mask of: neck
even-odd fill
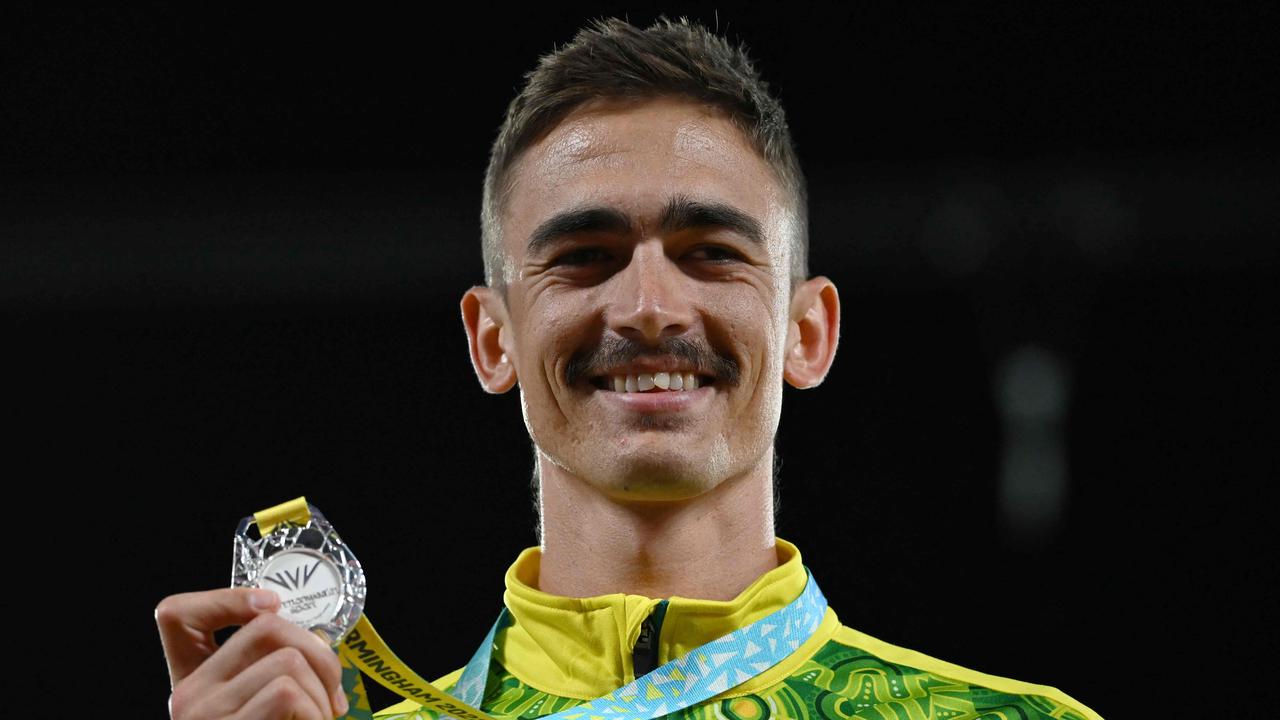
[[[549,461],[539,457],[542,524],[542,554],[538,584],[541,591],[567,597],[588,597],[619,592],[655,598],[675,596],[713,600],[731,600],[764,573],[778,566],[773,525],[772,448],[759,465],[747,473],[727,479],[708,492],[683,501],[621,502]]]

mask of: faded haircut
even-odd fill
[[[511,272],[503,246],[500,218],[514,188],[511,169],[520,155],[579,105],[594,99],[640,100],[671,95],[688,97],[720,108],[766,162],[791,201],[795,222],[790,244],[790,277],[792,290],[808,276],[808,197],[805,177],[802,173],[783,109],[749,59],[745,45],[734,46],[699,23],[682,18],[675,22],[661,15],[655,23],[643,30],[617,18],[596,19],[578,33],[571,42],[540,58],[535,69],[525,74],[525,86],[509,105],[491,151],[484,182],[481,221],[485,282],[506,300],[506,286]]]

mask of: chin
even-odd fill
[[[660,456],[640,458],[627,458],[613,468],[605,482],[596,485],[617,500],[655,502],[687,500],[704,494],[714,489],[725,479],[725,475],[716,471],[718,464],[702,458]]]

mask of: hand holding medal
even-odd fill
[[[279,616],[303,630],[312,632],[343,658],[339,692],[351,692],[343,704],[351,714],[347,718],[368,718],[370,714],[359,673],[363,670],[393,692],[415,700],[458,720],[493,720],[475,708],[480,699],[461,700],[446,694],[416,674],[394,655],[363,614],[366,594],[365,576],[357,559],[317,508],[300,497],[243,518],[236,532],[232,576],[232,586],[274,591],[280,597]],[[248,531],[256,526],[260,537],[254,539]]]
[[[301,599],[258,586],[242,586],[170,595],[157,604],[155,616],[171,678],[169,709],[172,720],[204,720],[210,718],[303,718],[320,720],[347,715],[349,706],[342,684],[343,670],[331,642],[286,618],[321,619],[316,625],[329,637],[337,626],[328,614],[332,606],[323,602],[332,596]],[[306,587],[318,587],[325,577],[318,573],[333,570],[326,565],[285,565],[290,556],[280,556],[277,563],[265,565],[287,578],[309,576]],[[296,531],[299,562],[304,548],[324,554],[323,542],[316,548],[305,547],[315,536]],[[239,629],[220,646],[213,633],[237,625]],[[271,545],[279,556],[284,543]],[[237,559],[242,550],[237,540]]]

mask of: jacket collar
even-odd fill
[[[532,687],[558,696],[585,699],[597,698],[635,679],[632,653],[644,621],[664,599],[617,593],[579,599],[554,595],[537,590],[541,553],[537,546],[524,549],[506,573],[504,600],[514,622],[497,635],[494,658],[519,679]],[[691,650],[779,610],[801,594],[808,579],[797,546],[775,537],[778,566],[760,576],[734,599],[726,601],[668,597],[658,639],[658,665],[687,654]]]

